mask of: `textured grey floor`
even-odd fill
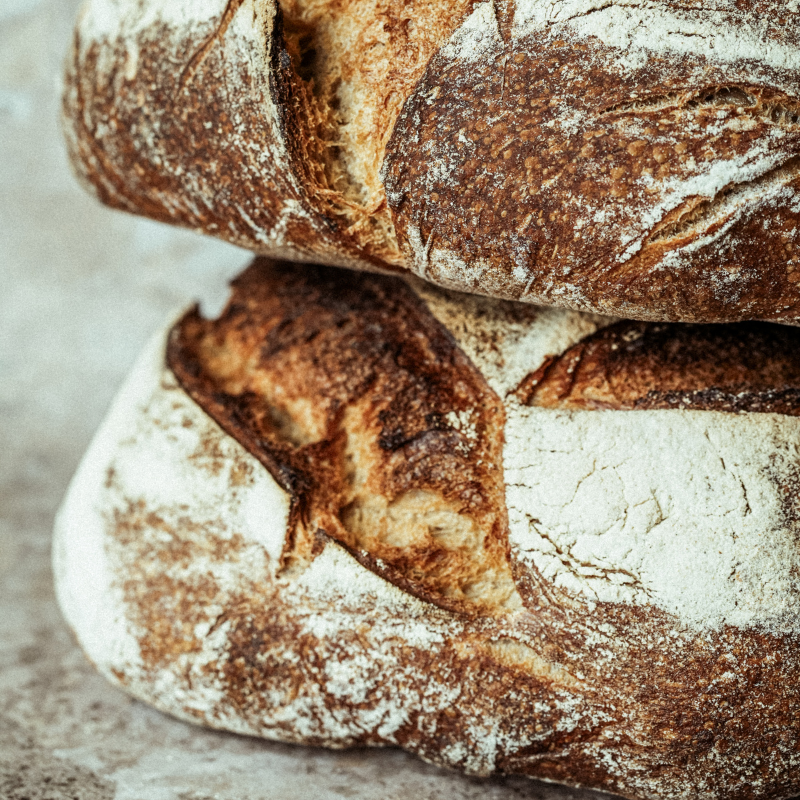
[[[197,296],[219,305],[227,280],[249,260],[234,248],[102,209],[78,188],[66,165],[58,129],[58,80],[77,0],[0,0],[0,799],[5,800],[210,800],[330,798],[427,800],[596,799],[598,794],[573,792],[527,781],[483,782],[440,771],[396,751],[329,752],[284,746],[201,730],[170,719],[126,697],[95,674],[74,643],[55,606],[49,562],[52,518],[74,468],[138,349],[171,310]]]

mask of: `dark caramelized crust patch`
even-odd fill
[[[688,325],[621,322],[588,337],[558,357],[550,359],[521,383],[517,394],[524,404],[556,408],[617,409],[660,409],[673,408],[743,412],[770,412],[800,416],[800,330],[764,323],[746,323],[726,325]]]
[[[312,554],[318,530],[338,540],[374,570],[416,595],[456,610],[512,607],[518,600],[506,558],[507,540],[501,461],[503,410],[499,400],[450,336],[402,281],[392,279],[258,260],[236,281],[230,303],[218,321],[206,321],[194,310],[174,328],[168,352],[169,365],[184,388],[225,429],[253,453],[294,497],[289,546],[283,556],[286,568]]]

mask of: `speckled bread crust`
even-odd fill
[[[788,798],[800,792],[798,476],[800,472],[796,330],[766,325],[695,328],[620,322],[578,313],[461,296],[419,282],[259,260],[236,282],[230,303],[217,322],[191,311],[144,353],[79,469],[57,520],[54,561],[59,602],[89,656],[103,673],[132,694],[187,720],[269,738],[330,746],[399,745],[431,761],[477,774],[518,773],[640,798]]]
[[[647,320],[708,322],[762,319],[795,323],[800,316],[799,205],[800,111],[800,13],[784,0],[726,0],[716,3],[516,0],[439,2],[422,0],[245,0],[86,0],[66,73],[65,126],[73,163],[85,183],[110,205],[218,235],[262,254],[383,271],[410,271],[439,285],[474,293]]]
[[[442,285],[510,298],[549,303],[639,319],[709,322],[747,319],[796,320],[800,311],[797,268],[800,131],[800,52],[797,48],[800,14],[785,3],[741,2],[704,3],[517,0],[514,5],[483,3],[433,60],[404,108],[387,147],[384,178],[401,246],[413,254],[413,270]]]

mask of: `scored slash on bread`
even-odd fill
[[[800,375],[791,357],[798,332],[764,324],[707,328],[643,324],[453,294],[425,283],[259,259],[238,280],[224,314],[212,322],[192,310],[148,349],[121,393],[77,473],[57,521],[54,560],[59,602],[89,656],[105,674],[136,696],[183,718],[244,733],[326,746],[399,745],[435,763],[478,774],[517,773],[644,798],[787,798],[799,792],[800,759],[797,552]]]
[[[381,271],[412,272],[434,283],[463,291],[648,320],[723,321],[754,319],[795,322],[800,314],[800,172],[800,15],[782,0],[722,0],[713,4],[576,0],[456,0],[340,0],[155,0],[86,0],[69,59],[64,104],[65,127],[73,164],[85,183],[110,205],[219,236],[262,254]]]

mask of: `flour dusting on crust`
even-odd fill
[[[406,102],[388,146],[382,173],[400,241],[416,275],[452,289],[641,319],[707,322],[757,318],[792,322],[798,314],[798,192],[800,146],[798,18],[775,1],[772,13],[752,2],[678,8],[668,2],[545,2],[522,0],[504,11],[483,3],[432,59],[414,94]]]
[[[169,526],[190,525],[227,540],[240,536],[259,548],[273,572],[282,551],[288,520],[288,496],[252,456],[223,432],[185,395],[164,365],[166,331],[162,331],[148,344],[125,382],[73,480],[55,525],[54,564],[59,603],[91,660],[104,672],[129,664],[132,670],[142,662],[125,619],[124,594],[107,529],[119,523],[121,513],[149,525],[162,542],[170,542]],[[228,565],[226,583],[235,583],[242,564]]]
[[[508,409],[505,458],[511,546],[522,562],[534,566],[547,580],[568,591],[599,602],[657,606],[697,629],[715,629],[725,625],[766,628],[778,632],[800,632],[800,605],[798,523],[789,497],[800,481],[800,420],[776,414],[735,414],[711,411],[654,410],[624,411],[562,411],[540,408],[512,407]]]
[[[522,37],[538,29],[549,29],[554,38],[563,37],[565,31],[582,38],[596,38],[606,46],[617,49],[620,64],[639,69],[655,54],[701,55],[712,61],[765,65],[786,75],[792,87],[797,88],[797,72],[800,67],[800,51],[789,36],[785,41],[775,40],[774,20],[758,15],[737,15],[737,4],[730,0],[720,2],[698,14],[696,8],[669,8],[667,4],[645,0],[641,2],[598,2],[594,0],[518,0],[516,4],[513,32],[515,36]]]

